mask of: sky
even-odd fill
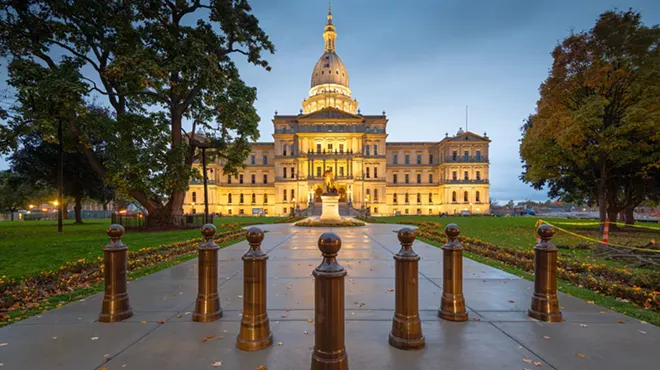
[[[539,85],[545,80],[552,62],[551,50],[572,31],[591,29],[601,12],[612,9],[641,11],[643,21],[648,25],[660,24],[660,1],[576,0],[420,0],[412,1],[390,0],[332,0],[333,21],[337,33],[336,48],[349,73],[351,89],[363,114],[378,114],[385,110],[388,117],[388,141],[440,141],[446,133],[455,134],[466,122],[465,106],[469,106],[468,129],[478,134],[487,133],[490,140],[490,197],[502,202],[510,200],[547,200],[546,193],[534,189],[518,180],[522,170],[518,150],[522,120],[535,110]],[[275,110],[282,114],[298,114],[303,99],[307,97],[313,68],[324,49],[322,34],[326,19],[328,3],[324,0],[251,0],[253,11],[277,49],[274,55],[265,55],[273,70],[269,72],[237,58],[243,80],[259,91],[255,105],[260,116],[261,141],[272,141],[273,126],[271,120]],[[5,84],[6,73],[0,70],[1,86]],[[8,165],[0,158],[0,170]]]

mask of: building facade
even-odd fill
[[[302,101],[302,108],[298,115],[281,115],[275,112],[273,142],[260,142],[252,144],[252,150],[237,177],[222,173],[222,162],[210,163],[207,167],[209,212],[226,215],[289,215],[293,209],[320,208],[324,171],[328,169],[332,170],[338,186],[340,201],[345,208],[368,209],[372,215],[423,215],[444,213],[455,214],[467,211],[473,214],[489,214],[489,138],[459,129],[455,136],[446,135],[437,141],[411,142],[388,142],[388,120],[384,111],[377,115],[363,115],[351,93],[347,69],[335,50],[336,31],[330,11],[324,32],[325,50],[313,69],[309,97]],[[204,213],[204,194],[202,181],[194,180],[190,184],[184,203],[184,213]]]

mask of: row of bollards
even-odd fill
[[[324,260],[313,271],[315,283],[315,335],[311,369],[348,369],[348,360],[345,346],[344,307],[344,279],[347,273],[336,258],[341,247],[341,240],[335,233],[328,232],[321,235],[317,244]],[[273,341],[267,310],[267,254],[260,248],[265,234],[258,228],[252,227],[246,232],[250,248],[243,256],[244,266],[244,276],[243,313],[236,345],[241,350],[251,351],[263,349],[272,345]],[[405,350],[420,349],[425,346],[418,306],[418,263],[420,258],[412,248],[415,237],[414,229],[404,228],[397,233],[402,247],[395,256],[395,310],[388,342],[394,347]],[[106,230],[112,241],[104,248],[105,292],[99,322],[117,322],[133,316],[127,292],[127,247],[120,241],[125,229],[119,225],[112,225]],[[561,321],[556,289],[557,248],[550,242],[555,230],[549,225],[541,225],[537,231],[542,240],[535,247],[535,270],[534,291],[529,316],[542,321],[553,322]],[[198,248],[199,255],[198,270],[198,294],[192,319],[197,322],[211,322],[222,317],[218,288],[218,247],[214,242],[216,227],[208,223],[200,229],[204,239]],[[458,241],[460,230],[456,224],[450,224],[444,229],[449,241],[443,246],[443,289],[438,316],[449,321],[468,321],[462,286],[462,247]]]

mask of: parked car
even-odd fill
[[[461,210],[460,216],[471,216],[471,214],[469,210],[463,210],[462,212]]]

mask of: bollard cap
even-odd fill
[[[460,233],[460,229],[458,225],[451,223],[453,224],[448,224],[445,228],[445,232],[448,237],[451,238],[456,238],[458,237]]]
[[[202,235],[206,238],[211,238],[215,235],[216,231],[216,227],[212,224],[209,223],[202,226],[200,230]]]
[[[542,224],[537,230],[538,235],[540,236],[542,240],[544,240],[548,241],[552,238],[556,231],[555,230],[551,225],[546,224]]]
[[[339,251],[341,247],[341,240],[338,235],[332,232],[324,232],[320,237],[318,241],[318,246],[321,251],[323,255],[336,256]]]
[[[262,242],[264,238],[264,233],[260,228],[256,227],[250,227],[247,232],[246,237],[249,243],[252,244],[257,244]]]
[[[408,244],[412,244],[415,241],[416,235],[414,230],[410,228],[403,228],[398,231],[397,236],[400,243],[410,245]]]
[[[107,235],[111,238],[111,239],[116,240],[120,239],[124,234],[125,230],[122,225],[118,224],[111,224],[106,230]]]

